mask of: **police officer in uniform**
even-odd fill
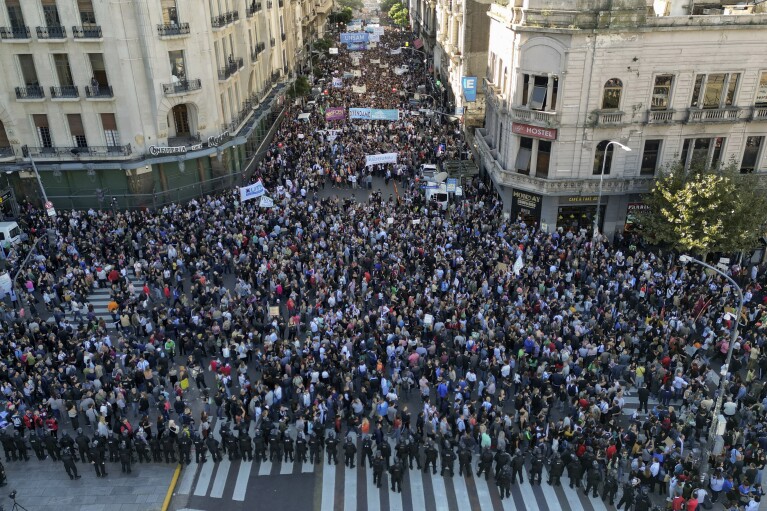
[[[149,440],[149,446],[152,453],[153,461],[158,463],[162,461],[162,445],[160,439],[157,435],[153,435]]]
[[[498,487],[498,492],[501,499],[510,497],[511,493],[511,486],[513,475],[513,464],[504,464],[500,472],[496,478],[496,483]]]
[[[573,456],[567,466],[568,474],[570,480],[569,484],[570,488],[576,487],[580,489],[580,485],[582,476],[582,467],[580,462],[577,456]]]
[[[364,465],[367,458],[370,468],[372,468],[373,459],[373,455],[372,440],[368,435],[364,435],[362,442],[362,462]]]
[[[436,465],[437,457],[438,453],[433,441],[429,441],[425,448],[425,461],[423,471],[428,472],[429,465],[431,464],[433,469],[433,474],[437,473]]]
[[[542,480],[542,471],[544,463],[544,458],[540,450],[541,449],[535,449],[531,461],[530,477],[530,481],[531,485],[535,485],[537,483],[540,487]]]
[[[75,442],[79,451],[80,461],[84,463],[88,463],[88,449],[90,441],[87,435],[84,434],[82,428],[78,428],[77,432],[77,436],[75,438]]]
[[[484,472],[486,481],[489,480],[489,474],[492,468],[493,458],[493,454],[490,447],[486,447],[482,452],[480,456],[479,466],[478,468],[477,477],[481,476]]]
[[[213,435],[209,435],[205,441],[208,450],[211,454],[212,459],[214,463],[220,462],[223,458],[220,448],[220,442],[214,438]]]
[[[420,447],[418,439],[414,436],[411,435],[408,446],[409,450],[408,454],[409,456],[409,469],[412,470],[413,468],[413,461],[415,458],[417,469],[421,471],[420,452]]]
[[[586,484],[584,492],[587,496],[589,493],[589,491],[593,491],[593,498],[598,498],[598,489],[599,483],[601,479],[601,474],[599,469],[599,465],[597,461],[593,461],[591,466],[588,470],[586,476]]]
[[[402,492],[401,481],[402,483],[404,468],[404,460],[397,460],[390,466],[389,470],[391,482],[391,491],[394,491],[400,493]]]
[[[458,455],[459,465],[459,476],[466,476],[470,477],[472,474],[471,461],[472,463],[472,453],[470,449],[466,447],[462,447],[459,451]]]
[[[239,450],[243,461],[252,461],[253,457],[253,445],[247,431],[241,431],[239,437],[238,436]]]
[[[385,466],[386,471],[389,468],[392,451],[391,447],[388,441],[384,439],[384,440],[381,444],[379,449],[384,460]]]
[[[51,436],[46,436],[43,441],[45,445],[46,449],[48,453],[54,461],[58,461],[60,455],[58,442],[57,442],[55,437]]]
[[[163,434],[162,444],[166,463],[177,463],[176,456],[176,443],[170,433],[166,430]]]
[[[609,502],[610,506],[614,505],[614,501],[618,488],[618,484],[617,480],[616,475],[613,470],[609,470],[608,469],[603,488],[602,497],[603,501]]]
[[[239,451],[239,444],[237,439],[232,433],[228,433],[225,442],[226,447],[226,451],[229,457],[229,461],[233,461],[238,459],[240,454]]]
[[[16,448],[18,455],[19,460],[29,461],[28,448],[23,436],[16,430],[13,437]]]
[[[119,459],[119,440],[115,437],[114,433],[110,431],[107,441],[107,446],[109,453],[109,462],[117,462]]]
[[[519,448],[511,461],[512,475],[510,483],[512,485],[516,483],[517,476],[519,476],[519,483],[522,484],[524,483],[523,477],[524,465],[524,455]]]
[[[347,436],[344,446],[345,460],[345,465],[349,468],[355,468],[355,460],[357,449],[352,440],[350,436]]]
[[[138,463],[150,463],[149,446],[147,441],[144,436],[137,436],[135,444],[136,451],[138,455]]]
[[[262,431],[256,428],[254,441],[255,449],[255,455],[256,461],[267,461],[266,450],[266,445]]]
[[[385,463],[383,457],[378,450],[373,461],[373,481],[377,488],[381,488],[381,480],[385,467]]]
[[[64,447],[61,451],[61,458],[63,462],[66,471],[69,476],[71,480],[80,479],[81,477],[78,473],[77,468],[75,462],[73,449],[69,447]]]
[[[29,441],[30,445],[38,460],[43,460],[47,459],[47,455],[45,453],[45,448],[43,443],[40,439],[37,434],[31,434]]]
[[[338,452],[338,440],[335,435],[333,431],[328,432],[328,437],[326,441],[326,446],[328,461],[329,466],[331,462],[336,465],[338,464],[337,454]]]
[[[283,434],[282,445],[283,443],[284,458],[284,462],[287,463],[290,458],[290,462],[294,462],[294,442],[286,430]]]
[[[561,486],[561,477],[564,472],[565,464],[561,457],[558,453],[554,453],[549,472],[549,479],[548,484],[554,486]]]
[[[16,449],[14,442],[11,436],[3,429],[0,433],[0,443],[2,443],[5,454],[6,462],[15,461],[17,460]]]
[[[125,441],[121,441],[119,445],[119,458],[121,463],[122,473],[131,473],[132,453],[129,445]]]
[[[447,445],[443,449],[441,457],[441,476],[444,476],[447,470],[450,478],[454,476],[454,462],[456,458],[456,455],[451,446]]]
[[[634,502],[635,492],[635,487],[639,485],[639,481],[636,477],[632,480],[627,482],[623,485],[623,493],[616,507],[616,509],[620,510],[621,506],[625,504],[625,511],[631,508]]]
[[[281,460],[282,455],[281,449],[282,445],[280,439],[280,434],[278,428],[273,428],[270,433],[269,438],[270,460],[272,462]]]
[[[403,464],[403,469],[407,466],[408,450],[409,452],[408,446],[401,436],[395,447],[395,463],[399,462]]]
[[[313,430],[309,437],[308,442],[309,458],[309,462],[313,464],[317,463],[321,463],[321,458],[320,441],[317,434]]]
[[[193,438],[193,442],[195,450],[195,462],[199,464],[200,463],[204,463],[207,461],[206,454],[206,450],[205,443],[202,438],[199,434],[195,434]]]
[[[296,461],[302,463],[307,463],[307,458],[306,454],[307,452],[307,442],[303,432],[299,432],[297,436],[295,447],[296,453]]]
[[[91,446],[89,449],[89,458],[95,469],[97,477],[105,477],[109,474],[106,473],[105,456],[103,452],[100,447],[98,440],[94,440],[91,444]]]

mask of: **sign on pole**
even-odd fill
[[[45,203],[45,207],[48,217],[52,217],[56,216],[56,212],[53,203],[49,201],[48,201],[46,202]]]
[[[273,199],[265,195],[264,195],[260,197],[259,207],[264,208],[270,208],[274,206],[274,202]]]

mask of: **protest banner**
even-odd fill
[[[366,155],[366,166],[374,165],[378,164],[395,163],[396,165],[397,161],[398,153],[384,153],[382,154]]]
[[[240,199],[242,203],[248,200],[257,198],[265,194],[266,192],[262,182],[260,180],[255,183],[251,185],[239,188],[240,194]]]

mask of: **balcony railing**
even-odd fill
[[[190,80],[181,80],[168,84],[163,84],[163,91],[165,95],[174,94],[182,94],[190,92],[201,89],[202,85],[200,79],[194,79]]]
[[[34,85],[33,86],[17,87],[15,89],[17,99],[41,99],[45,98],[44,90],[41,86]]]
[[[687,123],[702,122],[710,122],[714,123],[719,122],[730,122],[735,121],[739,118],[740,108],[736,107],[724,107],[726,108],[714,109],[710,109],[688,108],[688,112]]]
[[[8,147],[2,146],[4,147],[0,147],[0,158],[7,158],[15,156],[15,152],[13,148],[14,147]]]
[[[275,38],[271,38],[270,41],[270,46],[273,47],[276,45],[276,41]]]
[[[244,60],[241,58],[236,58],[229,62],[225,67],[218,70],[219,80],[225,80],[236,73],[240,68],[244,66]]]
[[[55,99],[70,99],[79,98],[79,91],[77,86],[73,85],[69,85],[65,86],[61,86],[57,87],[53,86],[50,89],[51,97]]]
[[[608,110],[603,111],[595,111],[596,117],[595,121],[597,125],[617,125],[622,123],[624,112],[618,111]]]
[[[166,37],[186,35],[190,34],[190,27],[189,23],[172,23],[168,24],[157,24],[158,35],[161,37]]]
[[[113,91],[112,86],[104,85],[100,85],[96,87],[92,86],[86,86],[85,89],[86,94],[86,98],[91,98],[95,99],[100,98],[113,98]]]
[[[767,121],[767,106],[757,106],[753,107],[751,121]]]
[[[524,122],[530,122],[534,124],[539,124],[548,127],[552,127],[557,124],[557,112],[532,110],[525,107],[512,107],[512,113],[515,119]]]
[[[76,39],[99,39],[103,38],[101,26],[95,25],[89,26],[72,26],[73,37]]]
[[[54,157],[58,158],[65,157],[77,158],[90,157],[117,157],[130,156],[132,152],[131,144],[119,146],[102,146],[70,147],[27,147],[26,152],[29,156],[44,158],[49,157]]]
[[[262,3],[258,2],[260,3],[255,3],[250,5],[247,10],[246,13],[247,17],[251,17],[255,15],[258,12],[262,10]]]
[[[271,0],[267,0],[267,9],[272,9],[273,5],[273,1]]]
[[[251,55],[253,61],[257,60],[258,56],[259,55],[264,51],[266,47],[265,43],[261,42],[257,43]]]
[[[284,0],[278,0],[278,5],[280,8],[284,7]]]
[[[62,26],[48,26],[44,27],[38,26],[36,29],[38,39],[66,39],[67,35],[66,28]]]
[[[0,39],[7,40],[18,40],[29,39],[31,38],[29,26],[24,26],[22,27],[0,27]]]
[[[215,28],[221,28],[238,20],[239,20],[239,14],[237,10],[231,11],[212,18],[212,26]]]
[[[197,145],[201,143],[201,138],[199,134],[192,135],[181,136],[171,137],[168,138],[168,146],[172,147],[187,146],[193,146]]]
[[[647,122],[652,124],[659,123],[668,123],[673,121],[675,110],[671,109],[666,110],[647,110]]]
[[[283,42],[286,41],[287,37],[288,36],[284,33],[281,34],[281,39]]]

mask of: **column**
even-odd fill
[[[554,111],[554,109],[550,107],[551,103],[551,99],[553,95],[553,90],[554,82],[552,74],[548,72],[547,79],[547,94],[546,99],[543,110],[546,111]]]
[[[537,169],[537,156],[539,141],[536,137],[532,139],[532,144],[531,157],[529,167],[529,176],[535,176]]]

